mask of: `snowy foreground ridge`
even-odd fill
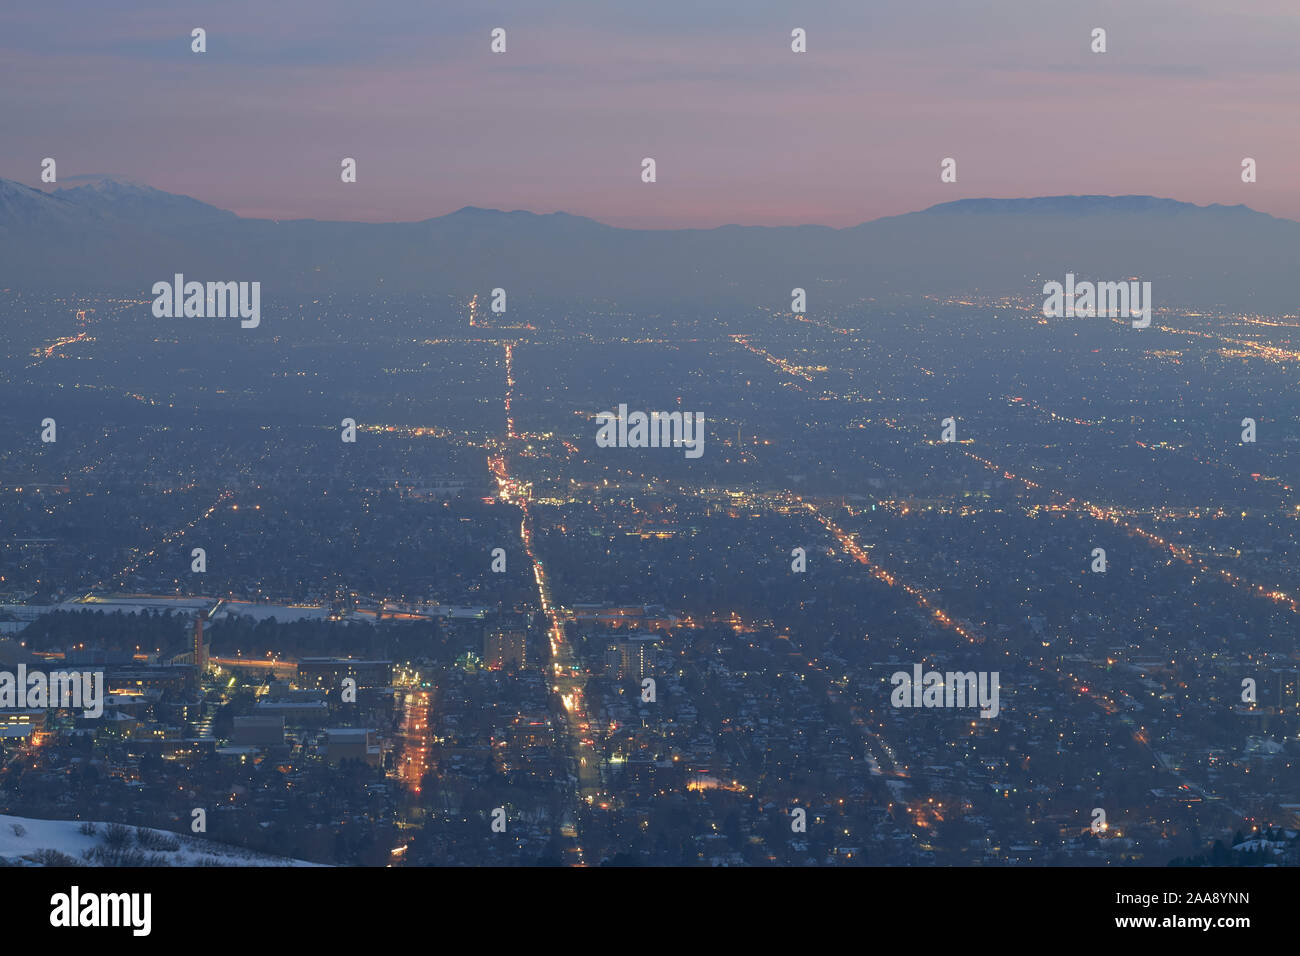
[[[306,867],[320,865],[299,860],[261,854],[206,839],[149,828],[73,820],[43,820],[0,814],[0,860],[9,865],[57,866],[165,866]]]

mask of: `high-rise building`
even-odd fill
[[[1276,690],[1278,710],[1280,714],[1294,716],[1300,713],[1300,669],[1292,667],[1274,669],[1277,680],[1277,686]]]
[[[207,650],[204,643],[204,613],[195,614],[193,625],[193,654],[195,666],[200,677],[207,671]]]
[[[658,635],[639,635],[619,638],[608,642],[605,661],[608,675],[616,679],[634,678],[639,680],[651,674],[654,668],[659,639]]]

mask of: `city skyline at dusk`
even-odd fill
[[[1182,928],[1240,948],[1251,929],[1285,928],[1286,875],[1300,865],[1300,205],[1300,10],[1293,0],[989,0],[431,3],[426,0],[52,2],[0,11],[0,751],[0,872],[19,927],[193,943],[200,927],[227,945],[403,945],[453,928],[578,945],[588,925],[616,938],[737,947],[775,921],[824,930],[830,912],[868,905],[876,938],[936,936],[940,946],[1058,938],[1159,940]],[[773,915],[731,917],[729,901],[671,892],[681,869],[713,889],[740,889],[734,869],[769,870]]]

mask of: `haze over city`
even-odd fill
[[[431,907],[478,926],[457,879],[368,868],[892,868],[887,877],[837,883],[895,919],[1012,931],[1094,927],[1246,928],[1275,901],[1246,892],[1300,863],[1300,366],[1298,112],[1300,16],[1289,3],[810,2],[498,5],[322,2],[99,5],[57,2],[0,14],[0,872],[22,868],[16,909],[59,930],[108,910],[70,868],[132,869],[131,919],[203,916],[276,942],[373,931]],[[494,872],[484,898],[530,928],[518,891]]]

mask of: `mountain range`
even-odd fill
[[[1294,310],[1294,266],[1300,256],[1300,224],[1237,205],[1204,206],[1147,196],[1064,196],[1017,199],[964,199],[847,228],[726,226],[710,229],[648,230],[617,228],[580,216],[468,208],[423,221],[379,224],[312,220],[279,221],[245,218],[194,199],[111,178],[46,192],[0,178],[0,288],[134,293],[147,298],[153,283],[179,272],[194,280],[260,280],[264,296],[377,292],[469,295],[499,286],[518,294],[559,301],[613,300],[626,307],[788,307],[792,287],[808,289],[809,310],[901,295],[1040,295],[1043,282],[1072,272],[1082,280],[1152,280],[1156,305],[1262,311]]]

